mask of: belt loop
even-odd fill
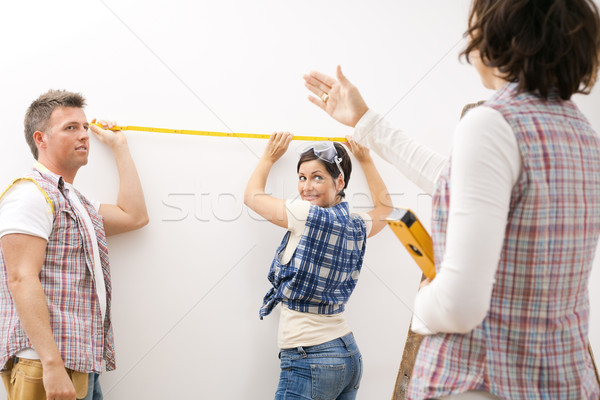
[[[307,358],[307,355],[305,351],[302,346],[298,346],[300,347],[297,347],[297,351],[300,353],[302,358]]]
[[[347,350],[350,351],[350,345],[354,342],[352,333],[350,333],[342,337],[341,338]]]

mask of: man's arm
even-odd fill
[[[48,398],[57,399],[75,399],[75,390],[66,370],[52,333],[46,297],[39,279],[39,275],[42,268],[45,255],[47,242],[43,238],[22,234],[9,234],[2,237],[0,241],[7,271],[8,283],[19,319],[33,347],[39,356],[43,367],[43,382]]]
[[[101,204],[99,212],[104,219],[104,228],[107,236],[118,234],[141,228],[148,223],[148,216],[141,183],[135,165],[131,156],[125,135],[120,131],[113,131],[101,128],[92,124],[90,128],[97,138],[112,149],[118,170],[120,183],[118,196],[116,205],[108,204]],[[104,127],[109,128],[115,125],[115,122],[99,121]]]

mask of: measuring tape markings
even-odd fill
[[[271,135],[263,134],[239,133],[231,133],[207,131],[189,130],[160,128],[136,126],[113,126],[110,130],[153,132],[156,133],[165,133],[189,135],[220,137],[254,138],[259,139],[269,139]],[[305,136],[293,136],[291,140],[316,141],[324,141],[347,142],[346,138],[340,137],[327,137]],[[95,123],[91,125],[102,127],[99,123]]]

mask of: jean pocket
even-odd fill
[[[335,400],[342,390],[345,378],[346,369],[344,365],[311,364],[312,392],[312,397],[316,400]]]
[[[356,372],[357,376],[356,382],[354,386],[354,389],[359,389],[361,380],[362,379],[363,369],[363,363],[362,354],[359,358],[359,360],[357,368],[358,368]]]

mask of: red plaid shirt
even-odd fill
[[[515,94],[515,84],[508,84],[484,104],[501,113],[513,129],[523,161],[523,173],[513,190],[503,246],[496,274],[489,312],[483,322],[468,334],[440,334],[424,337],[413,372],[409,393],[411,399],[436,398],[444,395],[472,390],[488,391],[503,399],[520,400],[525,399],[598,400],[599,390],[588,349],[589,306],[588,283],[600,232],[600,140],[586,119],[571,101],[562,101],[556,96],[546,102],[528,93]],[[449,168],[439,179],[433,201],[433,236],[436,265],[440,265],[444,253],[449,202],[450,174]]]
[[[100,307],[96,291],[93,270],[92,240],[76,208],[69,203],[67,190],[62,178],[50,172],[44,172],[34,169],[25,179],[33,180],[45,192],[54,212],[53,228],[47,243],[44,264],[40,273],[40,280],[47,299],[52,332],[66,367],[81,372],[102,372],[102,359],[106,360],[106,366],[109,371],[115,369],[114,346],[111,318],[111,285],[108,254],[102,218],[88,200],[76,191],[78,197],[89,214],[94,226],[106,289],[107,307],[105,318],[102,322]],[[8,359],[20,350],[32,346],[18,318],[7,282],[7,275],[3,257],[0,252],[0,344],[0,369],[4,366]]]

